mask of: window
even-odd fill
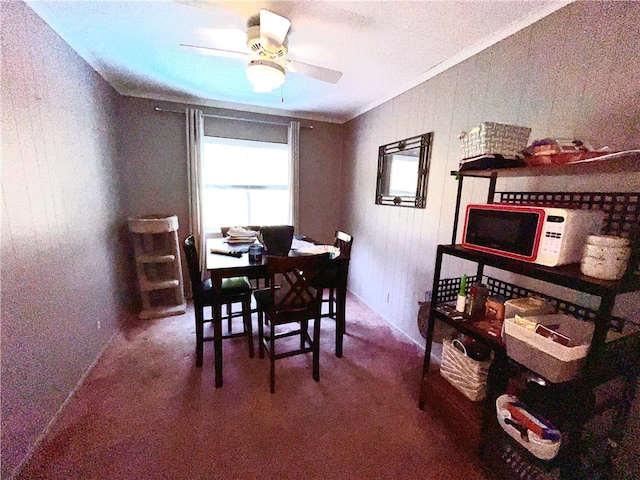
[[[218,233],[221,226],[263,225],[292,224],[291,188],[291,171],[288,145],[284,144],[210,137],[204,137],[202,157],[203,201],[204,233]]]
[[[403,155],[395,154],[391,168],[389,183],[389,195],[394,196],[413,196],[416,192],[416,179],[419,173],[419,160],[418,156]]]

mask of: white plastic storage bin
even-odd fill
[[[546,314],[555,313],[555,309],[553,305],[547,302],[543,298],[537,297],[519,297],[521,298],[516,298],[505,301],[505,318],[512,318],[517,315],[522,316],[541,315]]]
[[[553,383],[558,383],[570,380],[576,376],[582,365],[589,350],[595,324],[580,320],[565,314],[546,315],[524,317],[526,321],[547,326],[560,326],[552,329],[572,339],[568,346],[563,345],[537,333],[532,329],[516,324],[516,318],[508,318],[504,320],[506,352],[508,356]]]

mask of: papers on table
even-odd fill
[[[309,242],[302,240],[301,240],[294,238],[292,242],[291,250],[297,250],[300,248],[307,248],[317,246],[313,243]]]
[[[318,254],[329,253],[331,258],[335,258],[339,256],[340,252],[340,248],[330,245],[318,245],[308,242],[302,240],[298,240],[294,239],[292,243],[292,250],[302,254],[308,254],[313,255]]]
[[[254,243],[258,236],[258,232],[253,230],[249,230],[242,227],[230,227],[227,233],[226,242],[230,244],[239,244]]]

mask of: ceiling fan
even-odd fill
[[[225,50],[209,47],[186,44],[179,44],[184,48],[198,51],[204,54],[250,59],[247,68],[247,75],[254,88],[254,92],[268,92],[282,85],[287,71],[293,72],[322,81],[334,84],[340,80],[342,73],[337,71],[293,60],[287,58],[288,48],[288,41],[287,36],[291,23],[288,19],[265,9],[261,9],[259,14],[251,17],[247,23],[247,52]]]

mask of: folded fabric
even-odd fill
[[[226,237],[223,241],[231,245],[232,244],[251,244],[255,242],[256,238],[257,237]]]
[[[257,238],[258,232],[253,230],[249,230],[242,227],[230,227],[227,233],[228,237],[241,237],[246,239],[251,238]]]
[[[311,244],[307,246],[300,246],[296,248],[297,253],[315,255],[320,254],[329,253],[331,259],[338,257],[340,253],[340,248],[330,245],[317,245]]]

